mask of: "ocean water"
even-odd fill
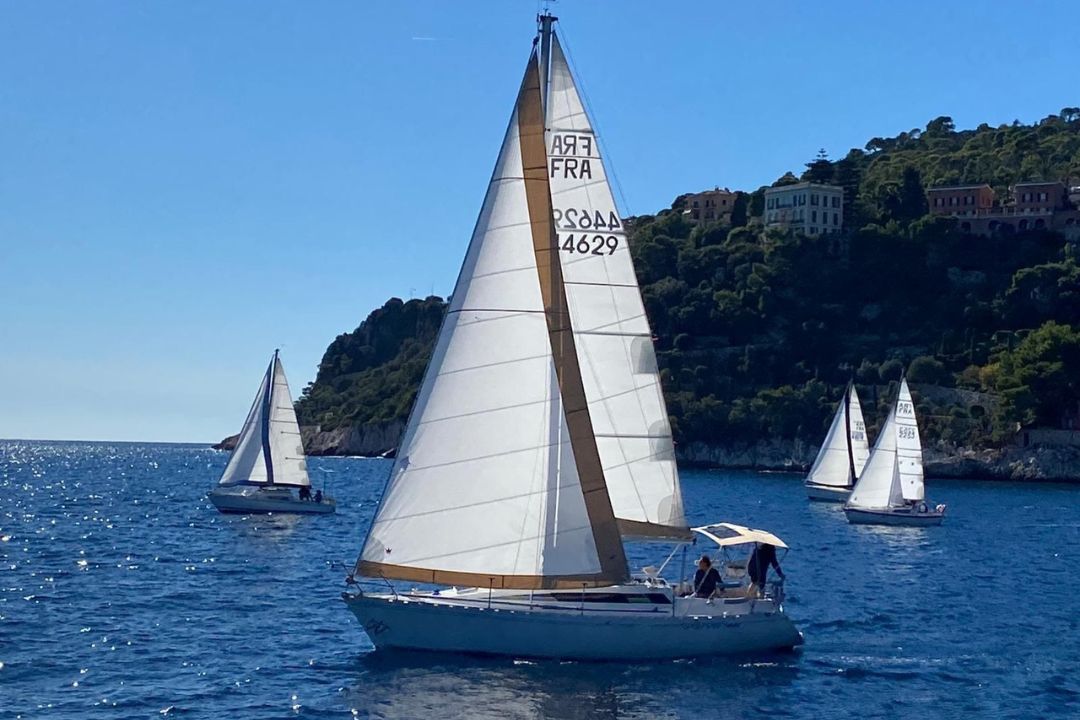
[[[311,459],[313,479],[326,482],[339,500],[339,513],[329,517],[243,517],[219,515],[204,498],[228,458],[197,446],[0,441],[0,718],[812,718],[1079,718],[1080,699],[1080,487],[968,482],[931,482],[930,498],[951,505],[945,526],[928,529],[850,527],[836,506],[807,503],[796,475],[691,471],[683,473],[687,506],[693,522],[729,520],[774,530],[793,547],[783,564],[788,576],[788,610],[807,637],[803,650],[781,655],[637,665],[540,662],[404,653],[373,653],[365,635],[339,599],[346,568],[354,561],[389,467],[389,461],[340,458]],[[659,558],[636,547],[631,560],[636,567]]]

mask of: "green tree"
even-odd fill
[[[1026,336],[1015,349],[1002,352],[988,369],[987,376],[993,387],[1004,395],[1014,416],[1023,424],[1037,424],[1058,427],[1066,418],[1075,418],[1080,404],[1080,332],[1070,326],[1050,321]]]

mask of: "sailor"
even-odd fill
[[[314,496],[314,501],[317,503],[321,503],[323,498],[323,494],[321,489],[317,489]]]
[[[695,574],[693,584],[694,592],[694,596],[698,598],[708,598],[712,597],[720,583],[721,578],[717,570],[712,567],[711,560],[708,555],[702,555],[698,562],[698,568]]]
[[[299,490],[299,500],[311,500],[311,491],[309,486],[301,486]]]
[[[782,580],[785,577],[777,558],[775,546],[764,543],[756,543],[755,548],[750,557],[747,569],[752,584],[751,588],[756,591],[756,595],[763,596],[769,568],[771,565]]]

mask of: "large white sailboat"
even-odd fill
[[[902,378],[896,402],[882,428],[862,474],[844,508],[849,522],[857,524],[910,525],[941,525],[945,510],[945,505],[930,506],[925,499],[924,478],[921,446],[914,404],[906,380]]]
[[[377,512],[343,598],[376,646],[536,657],[620,660],[682,657],[785,648],[801,644],[801,636],[783,610],[781,584],[759,595],[737,581],[712,598],[682,597],[653,567],[632,581],[623,543],[627,538],[686,543],[693,537],[685,518],[670,429],[649,328],[621,220],[615,206],[592,127],[548,14],[543,16],[501,150],[439,337]],[[738,542],[769,542],[769,534],[748,530]],[[401,592],[394,581],[412,584]]]
[[[857,392],[853,383],[849,381],[825,439],[805,481],[807,496],[812,500],[835,502],[843,502],[847,500],[855,483],[862,472],[869,456],[869,448],[865,425]]]
[[[321,514],[334,513],[336,502],[319,491],[312,497],[301,436],[289,389],[278,351],[275,351],[218,486],[207,495],[216,508],[224,513],[302,513]]]

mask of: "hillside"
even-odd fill
[[[978,449],[1004,444],[1020,426],[1061,426],[1075,421],[1080,400],[1080,272],[1073,245],[1046,229],[977,237],[960,233],[955,220],[928,216],[925,187],[943,184],[990,182],[1002,196],[1012,182],[1080,177],[1080,110],[1067,109],[1036,124],[955,130],[949,118],[936,118],[925,128],[875,140],[835,162],[822,157],[809,163],[800,177],[844,186],[846,231],[838,242],[761,228],[764,187],[746,195],[748,212],[732,224],[690,225],[681,213],[683,198],[659,214],[628,219],[632,252],[653,330],[674,429],[681,447],[759,443],[762,439],[817,445],[844,384],[854,376],[870,418],[881,417],[903,368],[914,385],[927,438]],[[400,422],[407,417],[445,306],[439,297],[391,301],[328,346],[316,378],[296,404],[301,423],[327,430]],[[797,180],[789,173],[778,184]]]

